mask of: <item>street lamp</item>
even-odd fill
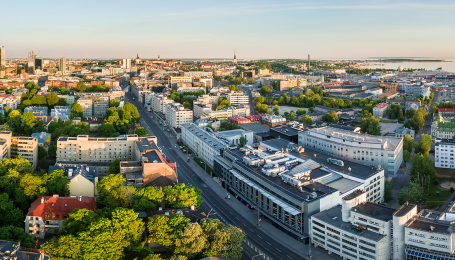
[[[252,260],[256,257],[259,256],[263,256],[262,252],[261,254],[256,255],[252,257]]]

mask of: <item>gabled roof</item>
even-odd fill
[[[60,214],[66,215],[70,213],[75,209],[80,208],[84,208],[95,211],[96,209],[96,203],[95,198],[91,197],[60,197],[57,195],[52,196],[41,196],[36,199],[31,205],[27,214],[29,216],[44,217],[44,214],[48,214],[52,213],[62,215]]]

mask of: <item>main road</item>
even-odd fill
[[[156,136],[158,140],[158,145],[169,160],[177,163],[177,167],[179,182],[191,185],[202,190],[202,198],[204,202],[201,206],[200,210],[204,212],[216,212],[216,216],[226,223],[234,225],[242,229],[247,236],[247,240],[271,259],[289,259],[287,260],[308,259],[292,251],[265,233],[255,225],[250,222],[232,208],[229,204],[207,185],[177,153],[174,148],[175,144],[171,144],[162,127],[154,123],[150,116],[139,102],[133,98],[131,92],[125,92],[126,101],[136,106],[141,117],[141,124],[149,131],[150,135]],[[245,250],[242,259],[250,259],[255,252],[244,243]],[[245,256],[247,253],[249,257]]]

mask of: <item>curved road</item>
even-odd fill
[[[204,212],[215,211],[217,217],[221,219],[224,223],[234,225],[242,229],[247,236],[247,240],[265,254],[271,259],[286,259],[288,260],[307,259],[307,258],[295,253],[265,233],[255,225],[251,223],[240,214],[235,211],[228,203],[215,192],[193,171],[191,167],[200,167],[197,165],[190,166],[187,162],[180,157],[174,149],[174,144],[171,144],[168,138],[159,125],[155,124],[140,103],[132,96],[131,92],[125,92],[126,101],[136,106],[141,116],[141,124],[149,131],[150,135],[156,136],[158,140],[158,145],[162,150],[166,158],[177,163],[177,168],[179,181],[196,187],[202,190],[202,198],[204,202],[201,206],[200,210]],[[254,255],[258,255],[244,244],[244,255],[241,259],[249,259]],[[245,257],[246,253],[250,257]]]

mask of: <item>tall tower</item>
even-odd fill
[[[310,54],[308,54],[308,69],[309,71],[311,67],[310,66]]]
[[[6,60],[5,48],[4,46],[0,46],[0,67],[6,66],[6,63],[5,58]]]
[[[62,56],[61,58],[60,56],[59,65],[59,70],[63,76],[64,73],[65,75],[66,69],[66,57]]]
[[[237,64],[236,52],[234,50],[234,56],[233,63],[236,64]]]

